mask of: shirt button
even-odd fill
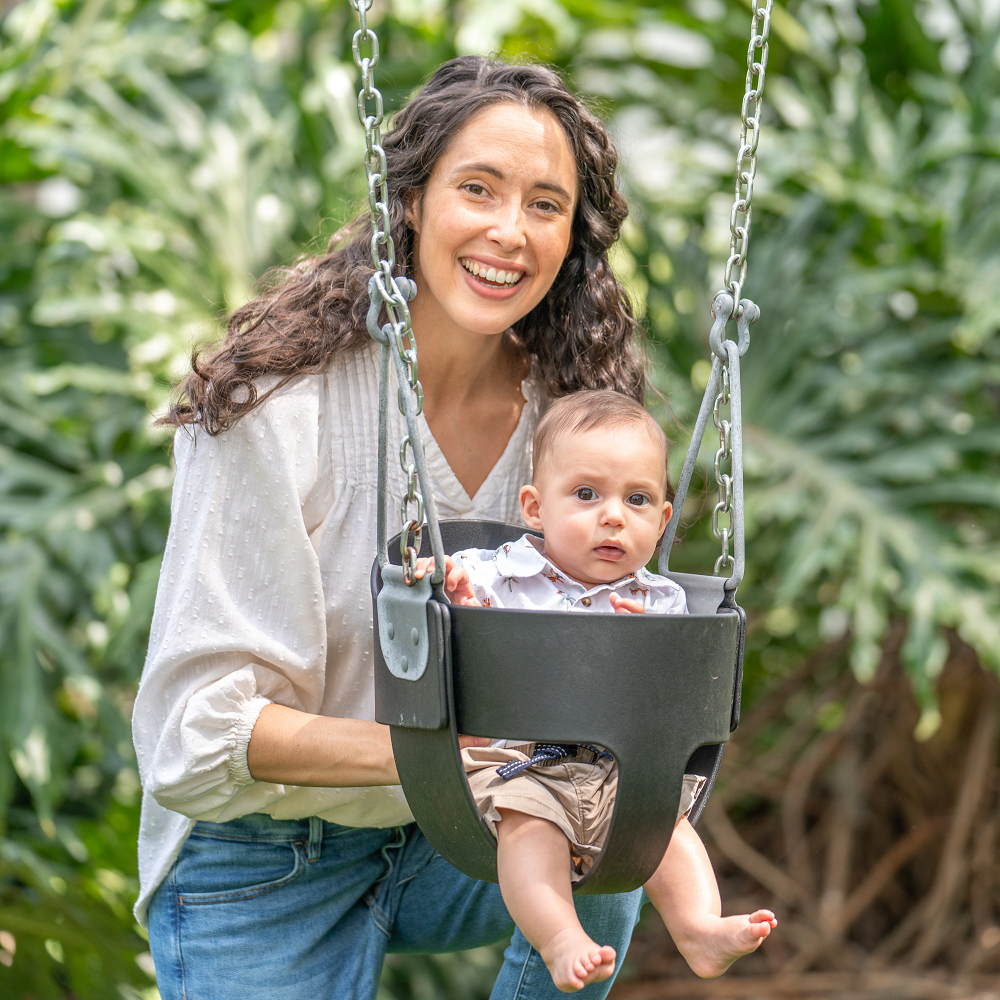
[[[581,603],[586,607],[590,607],[592,603],[592,599],[588,596],[586,596],[581,599]]]

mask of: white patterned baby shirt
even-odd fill
[[[610,602],[610,594],[641,602],[646,612],[656,614],[687,614],[686,596],[682,588],[672,581],[642,568],[615,581],[588,588],[564,574],[545,556],[543,540],[526,533],[516,541],[504,544],[495,550],[466,549],[452,556],[467,570],[476,596],[486,607],[499,608],[615,613]]]

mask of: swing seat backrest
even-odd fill
[[[460,607],[433,600],[427,603],[430,649],[426,672],[416,682],[390,674],[376,641],[376,720],[392,726],[393,749],[404,791],[418,824],[439,853],[469,876],[496,882],[495,841],[472,800],[461,763],[457,734],[561,743],[594,743],[608,748],[619,764],[619,783],[609,835],[599,860],[576,889],[584,893],[624,892],[636,888],[650,877],[666,850],[674,824],[685,771],[703,774],[709,779],[693,818],[703,809],[738,709],[745,619],[739,607],[724,607],[723,579],[671,573],[688,595],[690,615],[622,615]],[[492,549],[523,534],[522,527],[494,522],[454,521],[440,524],[446,552],[472,547]],[[372,571],[373,604],[382,584],[377,562]]]

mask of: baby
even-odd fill
[[[665,435],[642,405],[614,391],[580,391],[554,402],[540,422],[534,438],[534,481],[519,492],[523,522],[544,534],[544,542],[529,534],[495,551],[467,550],[446,558],[445,592],[454,604],[617,613],[687,613],[686,598],[680,586],[645,569],[669,518]],[[556,986],[567,993],[608,977],[615,971],[616,951],[593,941],[578,922],[571,887],[591,867],[607,836],[617,782],[617,765],[603,748],[499,741],[462,751],[469,784],[481,812],[497,836],[499,881],[504,902],[520,930],[543,958]],[[644,888],[684,957],[699,977],[720,976],[737,958],[756,949],[778,922],[769,910],[723,918],[718,888],[707,852],[687,818],[705,781],[698,775],[685,775],[680,811],[668,850]],[[419,575],[433,568],[433,560],[420,560]]]

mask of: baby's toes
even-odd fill
[[[753,922],[748,922],[738,929],[737,937],[740,947],[748,951],[755,950],[770,933],[771,928],[769,923],[765,921]]]
[[[595,968],[593,978],[598,981],[602,981],[608,978],[613,974],[615,966],[616,956],[615,950],[609,946],[604,946],[599,951],[598,956],[599,960]]]

